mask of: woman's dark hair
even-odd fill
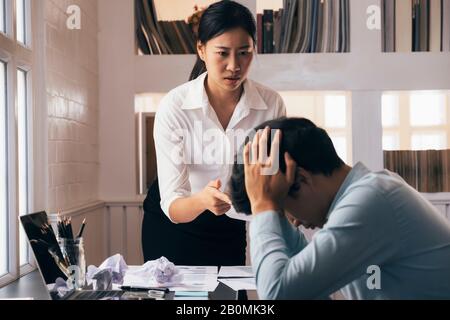
[[[223,0],[212,4],[203,12],[200,20],[197,40],[204,44],[205,44],[210,40],[230,30],[237,28],[242,28],[251,36],[255,47],[256,41],[256,24],[252,14],[248,8],[234,1]],[[205,63],[204,63],[197,54],[197,60],[191,73],[189,79],[190,80],[196,79],[198,76],[206,71]]]
[[[313,174],[321,174],[329,176],[337,169],[341,167],[344,163],[338,156],[330,138],[324,129],[318,127],[311,121],[305,118],[287,118],[283,117],[278,119],[268,121],[263,123],[255,128],[254,132],[267,126],[271,129],[279,129],[283,132],[279,149],[279,168],[284,174],[286,170],[286,165],[283,154],[287,151],[299,166]],[[243,161],[237,161],[237,159],[242,159],[243,145],[235,159],[229,184],[231,195],[232,203],[237,212],[241,212],[247,214],[251,214],[251,207],[245,187],[245,181]],[[289,191],[291,195],[299,190],[300,186],[297,180]],[[268,152],[270,152],[270,138],[268,144]]]

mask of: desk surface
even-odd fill
[[[23,298],[27,298],[31,297],[37,300],[45,300],[49,299],[47,292],[39,272],[36,270],[0,289],[0,299]],[[219,282],[219,284],[216,290],[210,294],[210,300],[238,300],[242,299],[246,296],[243,291],[236,292],[227,286]],[[251,290],[246,292],[249,299],[256,299],[256,291]]]

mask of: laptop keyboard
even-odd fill
[[[78,300],[101,300],[107,298],[109,299],[114,298],[119,298],[123,295],[123,291],[95,291],[91,290],[93,291],[83,291],[77,292],[74,298]]]

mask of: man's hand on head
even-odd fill
[[[249,200],[250,200],[252,213],[255,215],[264,211],[272,210],[281,212],[283,211],[284,201],[288,194],[290,188],[294,182],[295,178],[296,163],[287,152],[283,155],[286,163],[286,172],[284,175],[279,169],[271,175],[263,174],[269,170],[278,160],[278,155],[281,138],[281,131],[277,130],[271,145],[271,153],[267,157],[267,145],[270,128],[266,127],[263,131],[258,131],[253,138],[244,148],[244,163],[245,185]]]

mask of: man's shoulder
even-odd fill
[[[408,185],[397,175],[386,170],[378,172],[369,172],[357,180],[350,184],[337,200],[333,211],[338,211],[338,210],[357,213],[358,209],[362,215],[369,212],[375,211],[379,212],[377,216],[384,214],[389,214],[390,208],[392,208],[393,194],[396,193],[396,197],[399,193],[412,195]],[[349,208],[353,208],[354,210],[349,210]]]

